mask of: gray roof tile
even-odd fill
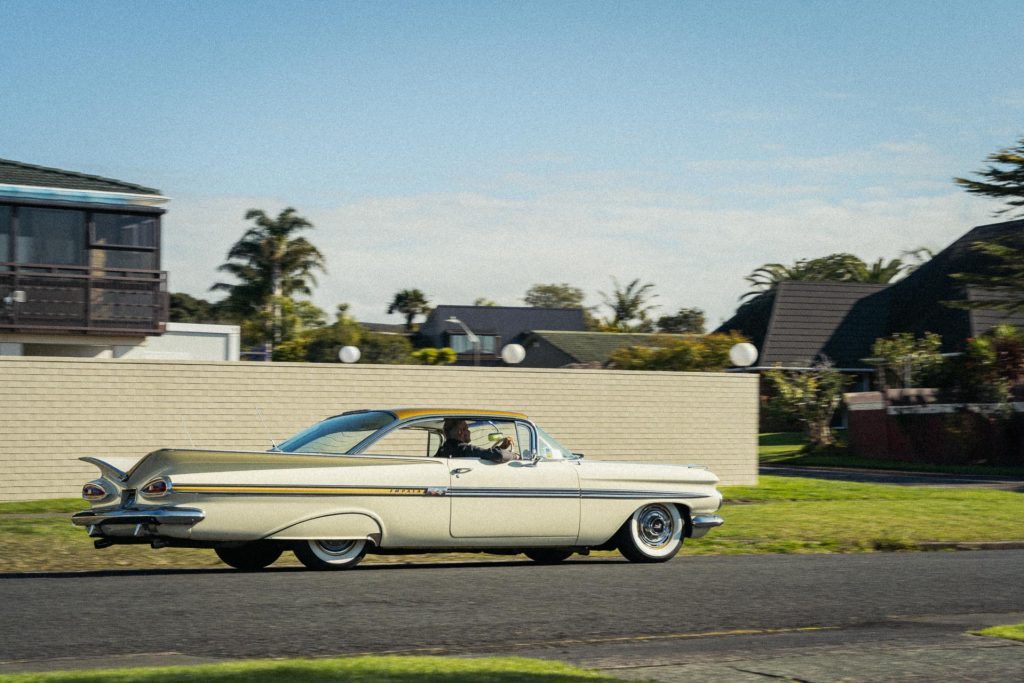
[[[159,190],[123,181],[54,168],[39,166],[11,160],[0,159],[0,184],[19,185],[53,188],[127,193],[134,194],[159,195]]]

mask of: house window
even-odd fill
[[[466,334],[451,334],[449,337],[449,346],[458,353],[470,353],[474,351],[473,347]],[[495,353],[498,338],[494,335],[478,335],[481,353]]]
[[[16,243],[15,260],[22,263],[57,265],[86,265],[86,214],[82,211],[25,207],[20,207],[18,214],[18,229]]]
[[[11,208],[8,206],[0,206],[0,263],[11,261],[11,251],[10,246],[12,217],[11,219]],[[0,266],[0,271],[7,268],[3,266]]]
[[[153,249],[157,248],[157,222],[154,217],[105,213],[94,213],[91,246]]]

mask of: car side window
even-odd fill
[[[397,429],[383,436],[364,450],[363,454],[374,455],[395,455],[428,457],[434,455],[441,443],[440,434],[428,427],[414,425],[403,428]]]

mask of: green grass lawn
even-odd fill
[[[1003,638],[1018,641],[1024,641],[1024,623],[1019,624],[996,626],[973,632],[976,635]]]
[[[804,453],[802,449],[806,444],[806,439],[802,432],[775,432],[759,434],[759,460],[761,464],[793,466],[862,468],[898,471],[1019,477],[1024,477],[1024,467],[1004,466],[954,465],[929,464],[859,457],[844,452],[842,444],[835,450],[818,453]]]
[[[688,541],[682,555],[835,552],[859,552],[915,548],[927,542],[1024,541],[1024,494],[999,490],[919,487],[828,481],[805,478],[762,476],[758,486],[722,487],[726,502],[720,513],[727,522],[704,538]],[[83,529],[71,526],[66,508],[82,507],[75,501],[38,502],[27,514],[23,503],[0,504],[0,537],[4,538],[5,552],[0,555],[0,571],[47,571],[123,568],[223,567],[212,551],[199,549],[152,549],[147,546],[118,546],[96,551]],[[368,556],[366,562],[390,562],[497,559],[481,553],[408,556]],[[291,553],[285,553],[275,566],[298,564]]]
[[[315,681],[365,681],[403,683],[413,681],[431,683],[494,683],[508,681],[522,681],[528,683],[573,683],[579,681],[614,681],[619,680],[599,672],[578,668],[561,662],[510,657],[491,658],[409,657],[390,656],[376,657],[365,656],[346,658],[267,660],[192,666],[92,670],[0,675],[0,681],[7,683],[53,682],[70,683],[176,683],[180,682],[263,683],[279,683]]]

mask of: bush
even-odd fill
[[[702,336],[683,336],[661,335],[653,337],[650,345],[631,346],[617,350],[610,355],[609,367],[632,370],[699,371],[721,371],[731,366],[729,351],[735,344],[749,341],[736,331],[725,334],[713,334]]]

